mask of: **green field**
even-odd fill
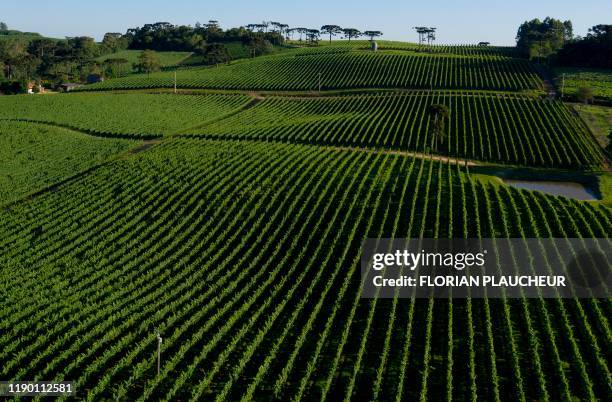
[[[551,399],[603,397],[610,391],[605,357],[608,302],[595,300],[524,301],[480,300],[359,301],[359,249],[364,237],[606,236],[610,226],[610,210],[588,204],[482,183],[455,166],[397,155],[327,150],[315,146],[174,139],[131,158],[116,161],[58,190],[0,213],[2,282],[20,277],[4,294],[0,340],[3,378],[75,379],[78,389],[87,389],[92,400],[149,397],[176,401],[213,395],[231,400],[261,398],[273,392],[283,399],[310,399],[348,397],[363,399],[444,399],[448,396],[484,399]],[[154,327],[164,334],[162,372],[155,376]],[[59,317],[43,327],[37,323],[44,318]]]
[[[369,147],[426,152],[432,151],[464,158],[532,166],[567,167],[599,167],[602,163],[602,152],[578,119],[561,103],[544,102],[536,98],[511,95],[503,96],[472,93],[451,93],[437,92],[433,94],[427,92],[401,95],[393,94],[313,98],[270,97],[241,113],[195,130],[186,130],[188,134],[212,137],[267,140],[355,147]],[[436,150],[430,127],[431,117],[427,115],[426,108],[433,103],[446,104],[450,110],[446,141]]]
[[[300,49],[236,62],[231,65],[214,68],[186,69],[177,71],[177,85],[181,88],[198,88],[264,90],[318,90],[319,76],[322,89],[373,88],[452,89],[520,90],[542,89],[541,81],[531,64],[525,60],[496,56],[468,56],[406,52],[402,51],[373,53],[368,51],[344,51],[332,47],[322,53],[313,54],[312,48]],[[149,74],[134,75],[85,86],[78,90],[98,90],[173,87],[174,83],[174,71]]]
[[[597,139],[600,145],[605,148],[609,142],[608,137],[612,131],[612,107],[578,104],[572,104],[571,107],[573,107],[588,126]]]
[[[565,75],[565,94],[574,98],[579,87],[589,87],[593,92],[595,98],[610,101],[612,101],[612,70],[593,69],[581,68],[559,68],[554,70],[556,86],[560,89],[563,85],[563,75]]]
[[[457,157],[492,162],[531,166],[597,168],[602,165],[603,154],[581,122],[561,103],[545,102],[533,97],[514,95],[503,96],[465,92],[419,92],[407,94],[386,93],[380,94],[305,98],[272,96],[254,99],[244,95],[229,95],[111,94],[102,93],[36,97],[23,96],[0,99],[4,112],[0,112],[0,117],[60,124],[101,135],[148,138],[176,133],[213,138],[271,140],[275,141],[406,150],[426,153],[434,152]],[[435,147],[426,108],[433,103],[447,104],[451,113],[446,129],[446,142]],[[161,120],[157,117],[165,112],[170,116]]]
[[[608,298],[490,298],[362,299],[361,248],[366,238],[608,238],[612,228],[612,182],[603,150],[590,131],[601,125],[609,109],[584,108],[545,98],[537,68],[510,48],[467,46],[431,46],[380,41],[381,51],[376,54],[363,50],[368,41],[322,43],[320,47],[304,47],[212,68],[184,68],[177,71],[179,91],[173,94],[173,73],[134,75],[84,87],[92,92],[0,97],[0,380],[74,381],[78,399],[93,401],[165,400],[294,401],[540,401],[609,400],[612,393],[610,358],[612,301]],[[507,186],[500,178],[520,176],[534,180],[587,182],[603,200],[585,201]],[[436,103],[448,107],[443,143],[436,146],[430,107]],[[559,255],[572,244],[561,240],[543,264],[550,269],[564,263]],[[320,72],[323,93],[310,93],[317,88]]]
[[[170,67],[178,65],[192,54],[191,52],[156,52],[162,67]],[[103,55],[95,59],[101,63],[102,62],[108,59],[126,59],[130,65],[138,62],[138,58],[142,52],[142,50],[125,50],[117,52]]]
[[[97,135],[124,137],[149,138],[172,134],[181,129],[199,125],[223,116],[247,104],[251,99],[244,95],[179,96],[164,94],[64,94],[41,96],[28,96],[0,97],[0,119],[13,119],[57,124],[85,131]]]
[[[17,122],[0,121],[0,206],[44,187],[52,185],[66,178],[73,176],[90,167],[103,162],[112,156],[134,145],[135,141],[97,138],[61,128]]]

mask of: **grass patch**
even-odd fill
[[[574,109],[585,122],[594,135],[601,146],[605,148],[608,143],[608,135],[612,130],[612,107],[578,104],[570,104]]]
[[[612,101],[612,70],[600,69],[578,68],[559,68],[554,70],[555,79],[557,87],[561,89],[563,85],[563,73],[565,76],[564,95],[572,97],[576,97],[577,89],[584,86],[592,88],[595,98],[608,101]]]
[[[161,67],[170,67],[175,66],[187,58],[193,53],[189,52],[156,52],[160,60]],[[95,59],[96,61],[103,62],[107,59],[126,59],[130,65],[138,62],[138,58],[143,51],[141,50],[124,50],[118,52],[104,55]]]

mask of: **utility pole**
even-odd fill
[[[565,73],[562,74],[562,78],[561,95],[561,99],[563,99],[564,95],[565,76]]]
[[[161,351],[161,348],[162,338],[158,332],[156,335],[158,343],[157,354],[157,374],[159,377],[160,371]]]

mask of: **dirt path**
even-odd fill
[[[370,153],[391,154],[411,157],[436,161],[442,161],[448,163],[460,164],[466,166],[478,166],[483,164],[473,160],[433,154],[429,154],[418,152],[395,150],[389,150],[369,148],[351,147],[327,146],[322,146],[323,148],[332,150],[347,151],[366,152]]]
[[[146,140],[142,142],[137,146],[128,150],[122,157],[124,159],[133,155],[146,151],[153,146],[162,142],[162,139],[154,139],[150,140]]]
[[[552,77],[549,70],[545,67],[540,65],[536,65],[537,72],[539,72],[543,82],[544,88],[549,97],[556,98],[557,93],[553,78]]]

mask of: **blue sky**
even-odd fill
[[[501,45],[513,45],[517,27],[523,21],[537,17],[541,19],[549,15],[563,20],[568,19],[573,21],[575,34],[584,35],[590,26],[601,23],[612,23],[612,1],[596,0],[577,1],[561,0],[484,0],[464,1],[442,0],[436,2],[402,0],[381,1],[345,0],[340,1],[320,0],[301,1],[265,0],[204,1],[200,0],[107,0],[95,3],[81,0],[2,0],[0,19],[15,29],[38,32],[51,37],[86,35],[100,39],[105,32],[125,32],[128,28],[158,21],[193,25],[197,21],[204,22],[210,19],[218,19],[223,27],[232,27],[265,20],[281,21],[290,25],[317,28],[325,24],[333,24],[365,30],[380,30],[384,32],[384,39],[414,41],[418,38],[411,28],[416,25],[438,26],[438,43],[470,43],[485,41]]]

